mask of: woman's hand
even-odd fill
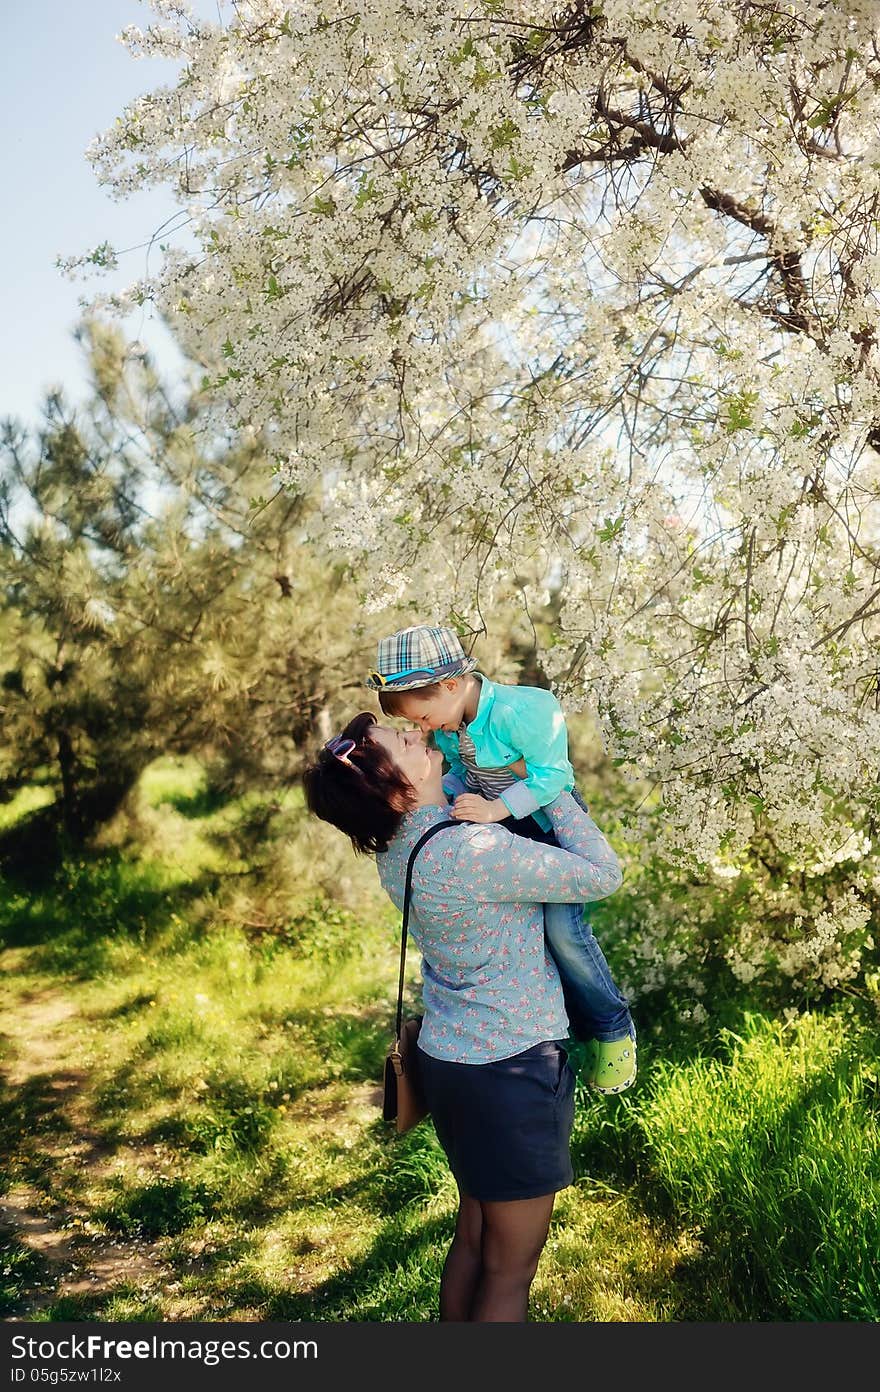
[[[500,822],[510,815],[509,809],[502,799],[489,800],[479,795],[466,793],[458,796],[453,803],[452,813],[457,819],[481,823],[491,823]]]

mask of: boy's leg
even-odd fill
[[[559,971],[573,1036],[580,1041],[592,1040],[615,1041],[636,1035],[627,1001],[616,987],[606,960],[585,916],[584,906],[567,903],[545,903],[544,908],[545,936]],[[532,817],[520,819],[507,819],[503,825],[516,834],[543,844],[559,845],[553,833],[542,829]],[[578,804],[588,810],[575,789],[572,794]]]
[[[548,945],[559,970],[573,1036],[580,1041],[593,1040],[612,1042],[635,1037],[635,1030],[627,1001],[615,985],[608,964],[592,931],[583,905],[546,903],[544,907],[545,934]],[[503,826],[516,834],[543,844],[559,845],[554,834],[541,828],[531,817],[520,819],[506,819]],[[588,810],[576,788],[571,794],[584,811]]]
[[[518,819],[514,818],[506,818],[502,824],[505,829],[517,835],[543,844],[558,845],[553,832],[543,830],[531,816]]]
[[[573,1035],[580,1040],[595,1039],[609,1042],[636,1036],[627,1000],[617,988],[603,953],[584,914],[583,906],[569,903],[545,903],[544,921],[547,943],[559,970]]]
[[[587,1042],[587,1050],[579,1070],[581,1077],[594,1090],[608,1094],[616,1094],[628,1089],[635,1081],[637,1069],[635,1029],[627,1002],[614,983],[603,954],[579,906],[568,904],[544,904],[545,936],[560,973],[572,1034],[577,1041]]]

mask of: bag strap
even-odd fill
[[[399,1042],[402,1023],[402,1006],[404,983],[406,949],[412,882],[415,859],[422,846],[436,833],[449,826],[458,826],[462,823],[451,820],[447,820],[431,826],[418,840],[410,853],[407,865],[405,882],[398,993],[396,1019],[395,1037]]]

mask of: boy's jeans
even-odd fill
[[[636,1035],[627,1000],[617,989],[602,951],[592,931],[585,906],[571,903],[544,903],[545,937],[560,974],[572,1035],[581,1040],[593,1038],[603,1041],[612,1041]],[[553,833],[543,831],[531,817],[520,819],[506,819],[503,825],[515,833],[546,844],[559,845]],[[576,789],[571,794],[582,808],[587,810]]]

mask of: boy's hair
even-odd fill
[[[340,732],[344,738],[355,740],[356,747],[347,757],[351,764],[334,755],[325,747],[303,773],[306,803],[310,811],[348,835],[356,853],[385,851],[396,833],[404,813],[415,805],[415,790],[383,746],[369,739],[369,728],[377,723],[371,712],[361,712]]]
[[[417,695],[431,699],[440,691],[442,683],[438,681],[422,686],[396,691],[390,687],[382,688],[378,693],[378,699],[381,710],[386,716],[397,716],[401,713],[399,709],[401,700],[406,697]]]

